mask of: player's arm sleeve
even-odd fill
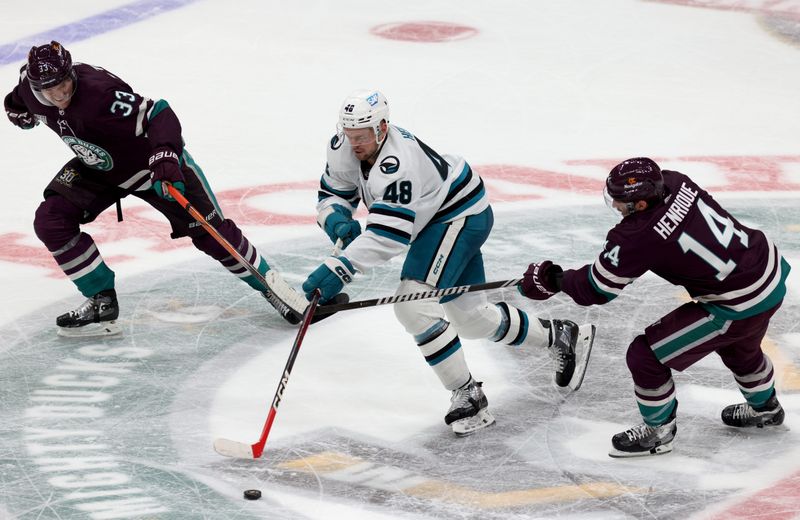
[[[394,257],[404,252],[410,243],[416,214],[412,209],[383,201],[376,201],[370,206],[365,229],[348,247],[345,253],[355,268],[362,272],[372,267],[385,263]]]
[[[338,211],[346,214],[352,216],[356,210],[360,200],[359,191],[358,186],[341,175],[337,175],[331,172],[330,167],[326,164],[326,171],[321,177],[318,191],[317,216],[317,221],[320,227],[324,229],[326,219],[333,213]]]
[[[160,147],[169,147],[179,155],[183,152],[183,147],[182,130],[179,119],[167,102],[163,99],[159,99],[148,106],[143,118],[143,125],[148,139],[153,149]]]
[[[629,250],[623,250],[620,239],[616,239],[612,230],[608,236],[603,249],[593,264],[589,264],[575,270],[565,270],[561,282],[561,290],[567,294],[577,303],[584,306],[605,304],[617,297],[627,285],[643,274],[647,269],[639,260],[640,256]]]
[[[20,93],[21,82],[12,89],[10,93],[4,98],[4,107],[14,109],[20,111],[30,111]]]

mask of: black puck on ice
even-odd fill
[[[257,500],[261,498],[262,494],[260,490],[255,489],[251,489],[249,490],[245,490],[243,494],[244,498],[248,500]]]

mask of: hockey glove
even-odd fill
[[[159,147],[154,149],[152,154],[149,159],[149,167],[152,173],[151,178],[153,184],[153,188],[160,197],[170,201],[174,200],[163,183],[163,181],[167,181],[173,185],[181,194],[185,194],[185,186],[184,179],[181,169],[178,156],[173,150],[167,147]]]
[[[324,303],[328,301],[341,292],[344,286],[352,281],[352,278],[355,274],[355,269],[351,263],[346,257],[342,256],[337,257],[331,256],[322,264],[310,274],[302,286],[307,298],[311,300],[315,289],[319,289],[321,293],[320,301]]]
[[[522,284],[518,286],[519,292],[530,299],[539,300],[546,300],[561,290],[560,285],[563,269],[558,265],[548,260],[540,263],[531,263],[523,276]]]
[[[353,240],[361,234],[361,227],[359,222],[351,217],[351,213],[340,205],[333,205],[330,209],[334,210],[327,216],[324,222],[324,230],[334,244],[340,238],[343,244],[342,249],[346,248]]]
[[[16,126],[22,129],[30,129],[36,126],[38,122],[30,112],[24,107],[15,106],[12,100],[12,93],[9,93],[4,100],[4,107],[9,121]]]

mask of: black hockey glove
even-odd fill
[[[152,173],[151,180],[152,178],[153,188],[160,197],[170,201],[174,200],[162,182],[167,181],[173,185],[181,194],[185,194],[185,186],[183,174],[182,175],[178,154],[168,147],[159,147],[154,149],[149,161],[149,167]]]
[[[11,123],[18,127],[26,130],[35,127],[38,122],[25,106],[22,107],[14,106],[12,99],[12,93],[9,93],[4,100],[4,106],[7,116]]]
[[[548,260],[540,263],[531,263],[523,276],[522,284],[518,288],[519,292],[530,299],[539,300],[546,300],[558,292],[560,292],[560,285],[563,269],[558,265]]]

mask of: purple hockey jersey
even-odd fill
[[[561,289],[581,305],[602,304],[614,299],[627,285],[649,270],[670,282],[684,287],[693,299],[702,304],[711,313],[726,319],[742,319],[770,309],[781,301],[786,291],[785,283],[790,267],[763,232],[745,227],[718,204],[710,195],[682,173],[665,170],[662,177],[668,194],[663,205],[629,215],[608,232],[603,250],[594,263],[575,270],[565,270]]]
[[[18,84],[10,95],[14,105],[27,107],[29,112],[55,132],[85,165],[103,174],[100,178],[109,185],[128,190],[135,190],[150,182],[148,160],[153,148],[166,145],[180,155],[183,151],[180,123],[168,104],[162,100],[155,101],[135,93],[128,84],[104,69],[86,64],[76,63],[73,69],[77,77],[76,89],[68,107],[62,111],[50,103],[40,93],[32,89],[27,79],[27,66],[22,67]]]

